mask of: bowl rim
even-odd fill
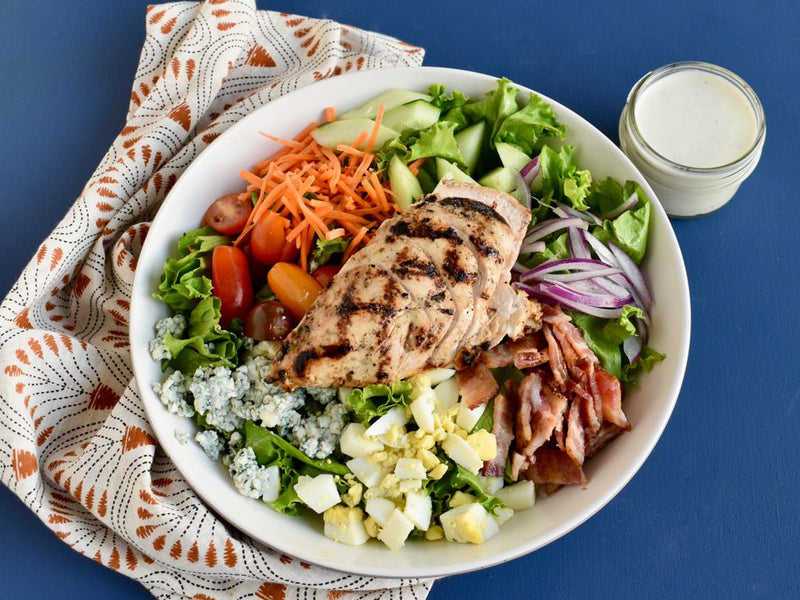
[[[135,378],[148,420],[162,448],[189,485],[206,505],[234,527],[262,543],[305,561],[352,574],[392,578],[438,577],[477,570],[503,563],[534,551],[556,540],[577,527],[595,514],[617,495],[640,469],[660,438],[672,414],[680,392],[688,359],[691,324],[691,316],[688,281],[681,251],[668,218],[647,181],[619,148],[592,124],[554,99],[516,82],[511,83],[524,93],[535,92],[551,105],[560,119],[565,116],[581,126],[592,139],[596,138],[643,188],[652,201],[652,208],[659,232],[675,260],[675,275],[678,280],[671,283],[677,294],[679,313],[683,321],[676,349],[674,376],[670,381],[666,405],[650,426],[651,433],[624,469],[600,495],[570,518],[550,528],[548,535],[508,547],[497,548],[490,554],[480,551],[480,546],[460,548],[455,559],[447,559],[453,552],[435,544],[429,545],[447,558],[441,562],[409,558],[407,547],[388,556],[381,548],[369,546],[368,553],[377,552],[383,559],[365,560],[366,554],[328,540],[318,531],[319,543],[300,546],[293,542],[295,536],[280,536],[254,531],[241,512],[227,506],[219,507],[218,495],[203,486],[203,478],[192,463],[199,449],[187,450],[185,458],[174,420],[149,387],[153,361],[139,339],[142,331],[152,332],[153,323],[145,319],[145,298],[152,298],[152,273],[138,267],[133,282],[130,323],[132,364]],[[141,252],[139,264],[152,264],[155,242],[150,243],[152,233],[164,228],[172,206],[180,204],[182,191],[197,177],[195,173],[229,141],[241,135],[252,135],[253,123],[302,99],[318,96],[318,111],[336,101],[337,94],[367,100],[369,96],[343,90],[383,81],[382,88],[409,86],[408,82],[442,82],[450,90],[465,86],[465,82],[490,89],[500,77],[458,69],[435,67],[395,67],[370,71],[357,71],[318,81],[289,93],[258,108],[226,130],[193,160],[169,192],[153,221]],[[297,519],[276,512],[264,504],[239,495],[219,463],[210,466],[228,479],[228,486],[233,493],[282,519]],[[338,551],[323,549],[328,543],[335,544]],[[203,473],[214,475],[206,464]],[[244,506],[230,497],[232,505]],[[159,254],[162,265],[166,254]],[[197,446],[193,440],[186,445]]]

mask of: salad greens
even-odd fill
[[[377,164],[382,170],[398,160],[405,166],[428,157],[417,172],[402,175],[414,178],[412,189],[429,193],[443,176],[440,167],[446,165],[447,175],[497,186],[530,206],[532,217],[529,232],[544,221],[576,217],[587,222],[581,227],[598,242],[621,250],[638,266],[646,254],[652,209],[649,200],[637,182],[595,178],[577,164],[575,147],[564,143],[566,127],[559,123],[550,105],[534,93],[520,100],[520,92],[505,78],[483,98],[477,101],[437,83],[428,90],[431,105],[439,110],[440,120],[421,130],[408,129],[385,143],[377,152]],[[167,259],[155,297],[169,306],[177,316],[161,335],[163,371],[174,370],[189,378],[203,368],[243,368],[245,353],[252,347],[235,324],[227,330],[220,326],[220,300],[211,293],[210,254],[216,247],[232,241],[207,226],[184,234],[178,242],[178,257]],[[333,475],[340,492],[346,493],[355,479],[339,446],[325,458],[314,458],[283,437],[284,425],[266,428],[252,412],[236,416],[243,425],[234,432],[218,430],[221,440],[229,452],[251,448],[259,467],[279,467],[281,492],[269,504],[279,512],[300,515],[304,505],[294,488],[301,476]],[[605,369],[626,383],[635,383],[638,374],[665,357],[642,343],[634,359],[626,345],[633,339],[643,338],[650,320],[646,308],[633,301],[608,318],[564,307]],[[421,492],[430,499],[434,518],[448,510],[456,493],[469,494],[492,515],[504,504],[486,491],[480,478],[449,458],[440,447],[432,449],[447,469],[442,477],[426,479]],[[409,408],[416,393],[413,385],[405,380],[388,385],[376,384],[336,393],[346,406],[347,420],[366,427],[395,407]],[[576,259],[595,260],[587,244],[584,256],[575,256],[575,239],[561,228],[541,238],[518,258],[517,271],[533,269],[545,263]],[[350,238],[317,241],[309,260],[316,268],[339,259]],[[291,418],[297,401],[277,388],[268,392],[276,405],[282,403],[283,417]],[[519,383],[523,373],[513,366],[492,370],[502,390],[508,382]],[[312,413],[319,423],[326,408],[310,391],[305,397],[306,418]],[[469,433],[493,431],[492,401]],[[203,432],[217,432],[199,411],[194,415]],[[275,298],[267,285],[259,293],[259,299]],[[416,423],[408,423],[408,435],[417,432]],[[511,147],[512,158],[497,149]]]
[[[369,385],[363,388],[352,389],[346,401],[353,410],[357,419],[366,425],[374,418],[384,415],[392,408],[396,406],[408,406],[411,400],[411,395],[413,391],[413,387],[409,382],[401,381],[391,385],[379,384]]]

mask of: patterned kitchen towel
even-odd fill
[[[432,584],[431,580],[393,580],[355,576],[304,563],[263,546],[231,529],[202,503],[156,443],[134,383],[128,344],[128,313],[133,271],[150,221],[181,172],[212,141],[240,118],[275,98],[318,79],[360,69],[420,65],[424,51],[385,36],[325,20],[257,10],[252,0],[209,0],[203,3],[179,2],[149,6],[146,16],[146,37],[132,90],[126,123],[75,204],[41,246],[0,307],[0,453],[2,481],[64,541],[83,554],[144,584],[158,599],[329,598],[425,598]]]

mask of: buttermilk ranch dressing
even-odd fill
[[[711,168],[726,165],[738,160],[751,150],[758,134],[758,120],[752,105],[741,89],[720,75],[701,70],[684,70],[670,73],[654,81],[642,90],[635,103],[634,117],[642,139],[653,149],[667,159],[684,166],[698,168]]]

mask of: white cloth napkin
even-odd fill
[[[65,542],[83,554],[144,584],[157,598],[240,599],[425,598],[432,581],[380,579],[350,575],[305,563],[262,546],[226,525],[200,501],[156,443],[133,380],[128,344],[128,319],[131,284],[139,250],[160,203],[186,166],[231,124],[271,100],[315,80],[355,70],[422,64],[423,50],[388,37],[329,21],[255,9],[253,0],[209,0],[203,3],[179,2],[149,6],[146,16],[146,37],[132,90],[126,123],[74,205],[41,246],[0,307],[0,454],[3,482]]]

